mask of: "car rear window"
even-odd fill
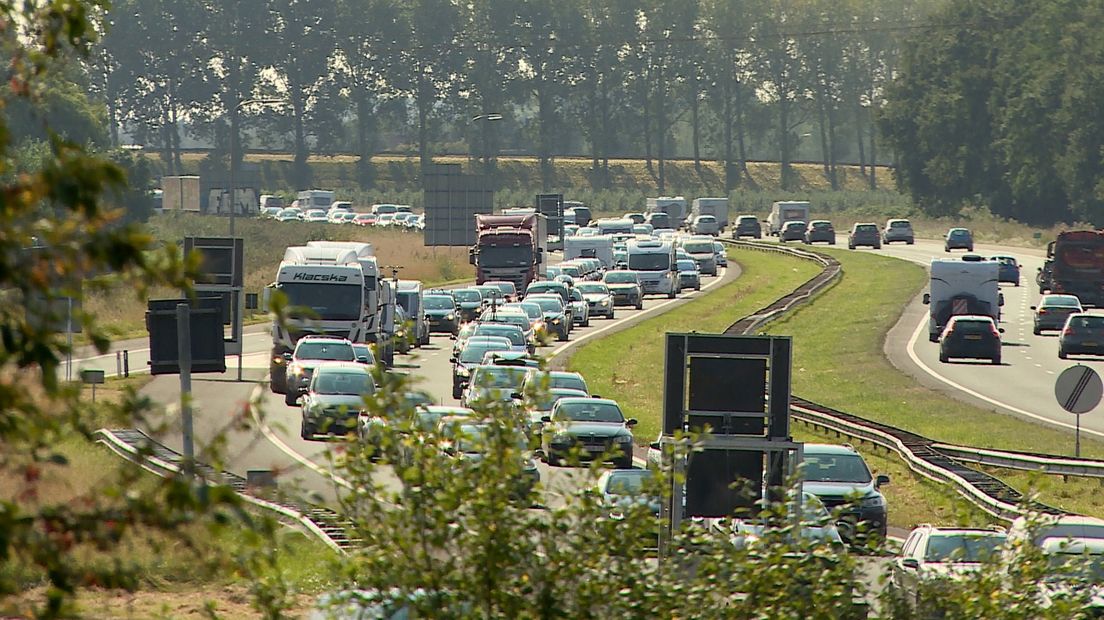
[[[956,332],[969,333],[988,333],[992,324],[986,321],[972,320],[960,320],[955,322],[954,329]]]
[[[1074,308],[1080,307],[1080,302],[1076,298],[1068,297],[1045,297],[1042,306],[1047,307]]]
[[[813,222],[813,229],[822,229],[831,228],[831,222]]]
[[[890,223],[890,228],[910,228],[910,222],[906,221],[894,221]]]
[[[1079,317],[1070,318],[1070,326],[1075,328],[1098,329],[1104,328],[1104,316],[1083,316]]]
[[[855,230],[858,232],[877,232],[877,227],[873,225],[858,225]]]

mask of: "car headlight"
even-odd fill
[[[469,377],[471,373],[471,371],[467,368],[459,368],[456,373],[458,376],[463,377]]]
[[[553,436],[552,441],[554,443],[570,443],[573,439],[569,433],[562,433],[557,433]]]
[[[861,503],[861,507],[881,507],[885,506],[885,498],[880,494],[876,494],[862,498]]]
[[[303,371],[302,367],[292,364],[294,365],[289,366],[288,371],[291,374],[298,377],[302,375]]]
[[[450,313],[451,314],[446,315],[445,318],[446,321],[452,321],[456,318],[455,317],[454,315]]]
[[[608,306],[610,302],[608,298],[606,299],[604,299],[599,303],[603,306]]]
[[[614,438],[614,441],[621,444],[632,443],[633,439],[632,435],[619,435]]]

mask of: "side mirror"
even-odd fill
[[[880,487],[885,486],[890,484],[890,477],[887,475],[881,474],[876,476],[875,481],[875,486]]]
[[[657,442],[652,442],[648,445],[650,449],[659,450],[661,449],[661,445],[660,442],[656,441]]]
[[[924,293],[923,297],[922,302],[924,305],[928,305],[932,302],[931,301],[930,293]]]
[[[547,415],[545,415],[541,417],[541,422],[547,424],[551,424],[552,420],[551,416]]]
[[[1037,310],[1037,307],[1035,306],[1030,306],[1030,310],[1035,311]]]
[[[901,566],[906,569],[913,570],[919,570],[919,561],[914,558],[903,558],[901,561]]]
[[[469,264],[474,265],[476,264],[476,255],[473,253],[469,253]]]
[[[638,420],[634,418],[629,418],[629,419],[625,421],[625,426],[628,427],[632,427],[638,424]]]
[[[1041,272],[1040,273],[1044,270],[1041,267],[1039,268],[1037,268],[1037,272]]]
[[[1005,304],[1005,300],[1002,292],[1000,295],[999,293],[999,306],[1003,306]]]
[[[524,396],[521,392],[516,391],[511,393],[511,398],[517,400],[521,400],[525,397]]]
[[[356,358],[357,362],[364,364],[367,364],[369,361],[368,357],[364,356],[359,356]]]
[[[292,359],[292,353],[288,352],[286,352],[282,354],[283,359],[286,361],[290,362]]]
[[[1005,333],[1005,329],[1003,328],[998,328],[998,333],[1002,333],[1001,334]]]
[[[449,362],[454,364],[457,363],[457,357],[455,356],[453,356],[449,358]]]

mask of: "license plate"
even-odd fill
[[[966,338],[968,340],[980,340],[982,336],[978,335],[967,335]]]
[[[1095,347],[1099,345],[1095,342],[1085,342],[1081,344],[1083,345],[1081,346],[1090,347]]]
[[[585,445],[585,449],[590,452],[601,452],[605,451],[605,444],[591,444],[589,445]]]

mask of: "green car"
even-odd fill
[[[543,417],[542,446],[548,464],[559,464],[572,448],[578,448],[584,458],[611,458],[617,468],[632,468],[633,438],[631,429],[638,422],[634,419],[626,419],[617,403],[609,399],[576,397],[559,399],[554,405],[550,415]]]

